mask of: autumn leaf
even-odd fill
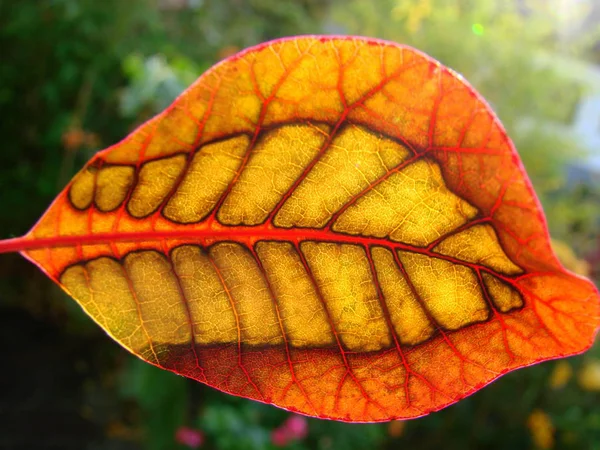
[[[464,79],[426,55],[408,47],[373,39],[311,36],[273,41],[236,54],[209,70],[167,109],[116,145],[98,153],[82,168],[26,237],[0,242],[0,251],[19,251],[70,294],[105,331],[132,353],[153,364],[234,394],[313,416],[348,421],[380,421],[418,417],[454,403],[511,370],[545,360],[579,353],[591,346],[600,318],[598,291],[590,282],[565,270],[552,253],[543,213],[514,147],[492,110]]]

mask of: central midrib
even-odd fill
[[[359,235],[346,234],[324,229],[294,228],[276,228],[271,225],[243,226],[226,226],[214,224],[212,228],[199,228],[189,229],[181,228],[173,230],[157,230],[126,232],[113,232],[79,235],[38,238],[28,235],[22,238],[11,239],[0,242],[0,252],[18,251],[23,252],[42,249],[106,244],[113,243],[163,241],[188,241],[195,244],[210,245],[221,242],[236,242],[250,247],[259,241],[273,241],[299,243],[306,241],[325,242],[359,245],[366,247],[378,246],[393,250],[400,250],[413,252],[444,260],[469,267],[475,270],[483,270],[510,282],[514,281],[514,277],[503,275],[481,264],[468,262],[457,258],[434,252],[431,248],[394,241],[387,238],[370,237]],[[453,231],[463,230],[480,222],[480,220],[475,220]]]
[[[80,235],[69,235],[39,238],[29,235],[23,238],[14,239],[16,245],[18,240],[20,245],[17,251],[64,247],[71,247],[79,245],[95,245],[111,243],[149,241],[176,240],[185,240],[194,239],[211,244],[221,241],[231,241],[249,244],[266,240],[294,242],[313,241],[344,243],[360,245],[378,245],[390,248],[396,248],[423,253],[428,253],[426,248],[394,241],[385,238],[371,237],[334,232],[329,230],[302,228],[277,228],[270,226],[261,225],[257,226],[220,226],[216,228],[203,228],[167,230],[157,230],[126,232],[105,232]]]

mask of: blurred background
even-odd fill
[[[162,109],[211,65],[243,48],[278,37],[312,33],[369,35],[415,46],[464,75],[491,103],[511,135],[543,204],[558,255],[571,270],[600,281],[600,0],[24,0],[0,0],[0,135],[4,143],[0,156],[0,238],[25,234],[75,172],[98,150],[114,143]],[[303,418],[269,406],[229,396],[140,362],[114,343],[64,294],[33,266],[17,255],[2,255],[0,262],[0,348],[0,449],[275,449],[369,449],[420,448],[600,449],[600,346],[583,355],[514,372],[458,404],[419,420],[381,424],[353,425]]]

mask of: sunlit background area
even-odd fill
[[[0,155],[0,239],[24,234],[80,167],[97,151],[114,143],[165,107],[210,66],[242,49],[278,37],[305,34],[347,34],[372,36],[416,47],[464,76],[489,101],[510,134],[544,207],[557,254],[567,268],[600,283],[600,0],[0,0],[0,133],[3,143]],[[455,405],[420,419],[379,424],[345,424],[297,416],[273,407],[230,396],[141,362],[116,344],[38,269],[17,255],[1,255],[0,262],[0,330],[2,350],[0,384],[0,449],[223,449],[467,449],[600,449],[600,345],[583,355],[514,372]]]

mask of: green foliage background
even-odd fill
[[[598,61],[599,27],[593,24],[580,33],[564,37],[564,23],[590,13],[580,1],[562,17],[555,12],[558,1],[401,0],[0,0],[0,134],[4,146],[0,154],[0,237],[18,236],[28,230],[79,167],[96,151],[118,141],[139,124],[164,108],[203,71],[231,52],[269,39],[296,34],[329,33],[370,35],[418,47],[464,75],[492,104],[515,142],[545,208],[553,236],[569,244],[581,258],[589,255],[598,276],[600,245],[600,182],[579,187],[566,184],[566,166],[585,157],[586,149],[548,123],[568,123],[582,88],[553,68],[552,60],[564,57]],[[0,448],[184,449],[174,441],[179,426],[198,428],[205,435],[204,449],[274,449],[270,434],[289,414],[272,407],[228,396],[138,361],[108,339],[75,305],[34,267],[15,255],[0,257],[1,334],[8,367],[0,401]],[[395,428],[388,425],[353,425],[308,419],[309,436],[288,446],[293,449],[438,448],[534,448],[538,446],[579,449],[600,449],[600,393],[584,389],[574,376],[559,388],[551,381],[557,364],[547,363],[508,375],[464,401],[442,411]],[[535,409],[546,412],[553,425],[553,442],[535,442],[527,421]],[[569,367],[577,376],[582,366],[599,360],[598,346],[584,356],[569,359]],[[573,267],[585,267],[571,255]]]

